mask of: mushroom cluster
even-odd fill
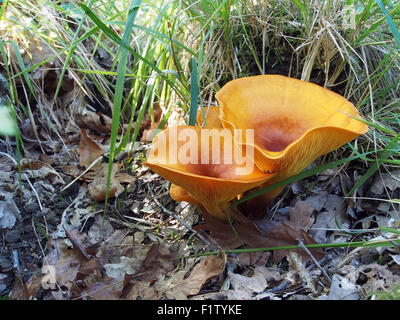
[[[274,184],[300,172],[320,156],[336,149],[360,135],[367,132],[368,126],[356,119],[361,117],[354,105],[343,97],[327,89],[311,83],[278,75],[263,75],[232,80],[215,94],[220,107],[209,107],[205,116],[200,111],[197,118],[199,126],[180,126],[170,127],[160,132],[154,139],[146,164],[152,170],[172,183],[170,191],[171,197],[177,201],[187,201],[221,220],[225,220],[232,200],[249,190]],[[246,210],[249,215],[265,211],[267,205],[282,191],[283,187],[273,190],[247,202]]]

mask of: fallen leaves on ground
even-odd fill
[[[92,182],[88,183],[88,188],[90,197],[96,201],[100,202],[105,200],[107,189],[108,164],[102,164],[99,169],[95,171],[95,176]],[[112,167],[110,182],[108,190],[108,195],[110,199],[116,197],[125,190],[116,177],[117,174],[120,168],[119,164],[115,163]]]
[[[54,270],[55,285],[50,292],[55,299],[91,299],[95,300],[124,299],[186,299],[190,296],[198,294],[204,285],[211,279],[218,276],[224,271],[226,258],[222,252],[217,256],[211,256],[187,259],[185,264],[179,263],[180,253],[178,246],[165,243],[154,243],[150,245],[136,244],[133,237],[125,234],[119,230],[109,230],[99,238],[97,243],[93,243],[94,238],[87,234],[74,229],[66,229],[67,239],[52,239],[48,241],[46,255],[44,259],[44,267]],[[12,299],[35,299],[44,286],[53,284],[46,273],[33,275],[27,282],[17,281],[11,295]],[[100,224],[96,223],[91,228],[98,229]]]
[[[298,239],[302,239],[305,244],[311,244],[316,243],[307,232],[314,220],[311,216],[313,209],[308,203],[299,201],[294,208],[290,208],[290,217],[285,221],[280,222],[276,225],[265,232],[261,232],[258,226],[262,221],[255,223],[237,211],[232,211],[232,226],[228,223],[223,222],[209,215],[205,214],[205,224],[196,227],[196,231],[209,233],[211,238],[215,240],[223,249],[235,249],[244,246],[247,248],[258,248],[282,246],[298,245]],[[288,250],[275,250],[273,253],[273,261],[277,263],[280,261],[288,254]],[[310,250],[318,260],[324,255],[321,250]],[[309,255],[302,249],[294,250],[307,260],[310,259]],[[254,253],[248,254],[253,257],[251,264],[254,264],[256,255]]]
[[[190,274],[186,277],[188,271],[184,270],[178,271],[169,278],[159,282],[155,287],[158,293],[156,298],[161,299],[164,295],[168,299],[185,300],[189,296],[198,294],[205,283],[211,279],[220,275],[223,271],[225,267],[226,259],[225,255],[222,253],[219,255],[213,255],[201,258],[199,263],[196,264]]]
[[[79,150],[80,160],[79,164],[84,167],[87,168],[98,158],[104,153],[103,149],[94,141],[88,136],[86,130],[82,129],[81,133],[81,137],[79,145]]]

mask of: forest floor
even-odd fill
[[[235,237],[229,225],[203,219],[199,211],[187,203],[177,203],[170,198],[168,190],[169,183],[150,171],[137,160],[130,175],[121,166],[124,156],[120,156],[114,169],[111,190],[112,195],[105,215],[103,198],[105,190],[106,157],[101,156],[97,164],[85,172],[84,167],[88,141],[101,145],[98,137],[83,132],[70,140],[69,152],[60,151],[57,155],[42,156],[38,159],[23,160],[20,175],[15,160],[6,154],[15,154],[15,148],[8,139],[1,142],[0,231],[2,241],[0,255],[0,295],[16,299],[262,299],[364,299],[375,297],[377,291],[383,293],[400,283],[400,253],[398,247],[372,248],[334,248],[309,252],[302,250],[225,254],[220,251],[218,255],[195,255],[215,250],[216,246],[233,249]],[[329,171],[293,184],[284,191],[277,204],[264,218],[253,221],[239,219],[239,230],[246,241],[246,234],[252,234],[253,238],[247,240],[256,247],[268,247],[285,244],[297,244],[296,238],[301,236],[307,244],[313,239],[318,243],[384,239],[390,235],[374,231],[353,233],[349,230],[376,230],[376,226],[391,226],[395,221],[396,212],[383,202],[377,207],[374,201],[364,200],[356,204],[342,201],[342,190],[353,183],[349,176]],[[385,186],[393,191],[399,190],[400,182],[388,174],[372,182],[367,192],[383,196]],[[136,143],[134,150],[136,160],[149,147],[143,143]],[[357,172],[358,167],[350,168],[346,172]],[[317,257],[320,263],[312,261]]]

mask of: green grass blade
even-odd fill
[[[11,44],[13,45],[14,50],[16,54],[17,60],[21,69],[21,71],[23,75],[23,77],[28,87],[36,102],[38,102],[38,100],[29,76],[28,76],[26,72],[24,72],[26,69],[23,59],[19,50],[18,46],[14,40],[11,40]]]
[[[199,94],[198,85],[198,77],[197,64],[196,60],[193,56],[192,59],[192,63],[191,82],[191,86],[190,90],[191,94],[191,100],[189,118],[189,125],[193,126],[196,124],[196,120],[198,104],[198,92]]]
[[[400,133],[399,132],[392,140],[382,151],[380,158],[377,158],[376,161],[360,179],[353,187],[345,196],[347,197],[351,195],[376,172],[383,161],[390,157],[394,152],[397,152],[391,149],[397,142],[400,137]]]
[[[164,42],[165,44],[170,40],[169,36],[166,35],[151,29],[138,25],[134,24],[134,28],[141,30],[149,34],[155,38],[159,40]],[[193,56],[198,56],[196,52],[191,49],[180,42],[176,40],[172,40],[172,42],[186,51]],[[168,40],[166,41],[163,40]]]
[[[400,50],[400,33],[397,28],[391,16],[385,7],[381,0],[375,0],[379,6],[382,12],[385,16],[388,24],[395,40],[397,46]]]
[[[69,50],[65,61],[61,73],[54,95],[53,101],[55,102],[57,98],[59,91],[61,88],[62,83],[64,79],[65,72],[66,72],[69,65],[69,63],[73,55],[78,44],[77,42],[76,45],[72,46]],[[72,42],[76,42],[75,41],[78,37],[83,26],[85,20],[84,17],[82,17],[74,35]],[[90,0],[88,7],[89,8],[91,7],[94,0]]]
[[[395,12],[400,8],[400,4],[399,4],[395,7],[389,12],[384,16],[371,24],[371,26],[361,33],[359,37],[357,39],[357,44],[360,44],[362,40],[369,36],[372,32],[376,31],[384,21],[385,21],[386,17]]]
[[[131,48],[130,48],[128,44],[121,39],[117,34],[108,27],[87,7],[83,4],[79,4],[92,20],[104,33],[106,35],[113,41],[119,45],[127,50],[138,59],[142,61],[151,68],[158,73],[159,76],[171,86],[176,92],[180,98],[184,100],[184,97],[177,86],[166,76],[163,73],[154,63],[139,54]],[[133,27],[133,25],[130,26]]]
[[[1,20],[7,6],[8,2],[8,0],[6,0],[2,1],[2,2],[0,10],[0,20]]]
[[[129,50],[122,46],[119,48],[121,53],[118,66],[118,71],[113,106],[112,127],[110,141],[110,153],[108,167],[107,182],[105,202],[105,209],[104,214],[106,214],[107,209],[108,197],[108,193],[110,185],[111,180],[112,166],[114,161],[116,144],[120,119],[120,112],[122,103],[126,69],[127,69],[127,65]],[[122,40],[123,43],[129,43],[130,38],[132,33],[133,23],[136,17],[138,11],[140,7],[142,0],[132,0],[129,10],[125,29]],[[100,26],[102,23],[100,20]]]

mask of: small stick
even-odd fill
[[[325,270],[318,262],[307,247],[304,245],[303,241],[304,240],[299,238],[295,240],[299,241],[298,242],[298,246],[304,250],[310,257],[316,265],[322,272],[323,274],[329,282],[332,282],[332,280],[330,276],[329,276]]]
[[[95,160],[77,177],[66,186],[59,191],[62,192],[69,188],[72,185],[77,181],[85,174],[96,164],[103,158],[103,155],[101,155]]]

